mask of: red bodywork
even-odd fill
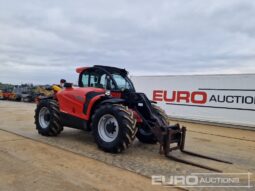
[[[91,115],[91,110],[95,103],[103,96],[105,96],[105,90],[100,88],[96,88],[90,87],[81,88],[73,87],[74,88],[69,88],[59,91],[56,95],[57,99],[59,103],[60,109],[61,112],[83,119],[87,121],[90,119]],[[94,97],[89,101],[87,111],[85,115],[84,110],[83,112],[85,101],[86,103],[86,95],[90,92],[94,92],[103,93]],[[142,120],[138,113],[130,109],[134,114],[134,116],[139,124]],[[120,98],[121,93],[113,92],[112,97]]]
[[[76,69],[76,72],[80,74],[81,73],[85,70],[89,68],[90,67],[80,67]]]
[[[61,112],[86,120],[90,120],[90,112],[94,104],[100,97],[105,96],[105,90],[103,89],[90,87],[82,88],[78,88],[74,87],[72,88],[67,88],[58,92],[56,95],[57,98],[59,103],[60,109]],[[86,102],[86,94],[90,92],[96,92],[103,93],[94,97],[89,101],[88,108],[86,114],[84,114],[83,110],[85,102]]]

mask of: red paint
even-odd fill
[[[163,96],[165,101],[168,102],[173,102],[176,98],[176,91],[173,91],[172,96],[173,97],[169,98],[167,96],[167,91],[164,91]]]
[[[128,109],[134,113],[134,118],[136,119],[137,123],[142,123],[143,121],[139,114],[134,110],[130,109]]]
[[[190,97],[190,93],[187,91],[178,91],[177,94],[177,99],[176,99],[178,103],[182,101],[186,102],[187,103],[191,102],[190,101],[189,99]]]
[[[153,101],[163,101],[163,99],[162,95],[163,91],[161,90],[154,90],[153,93]]]
[[[85,70],[89,68],[90,67],[80,67],[76,69],[76,72],[80,74],[81,73]]]
[[[111,96],[115,98],[121,98],[122,95],[121,92],[115,91],[117,92],[111,91]]]
[[[67,88],[57,93],[56,96],[59,103],[61,113],[62,112],[67,113],[74,116],[83,119],[88,120],[90,119],[91,109],[95,102],[102,96],[104,96],[105,91],[104,89],[94,88],[93,87],[87,88],[89,87],[83,88],[78,88],[75,87],[71,88]],[[92,91],[95,92],[99,92],[104,93],[96,96],[90,100],[86,115],[85,115],[83,111],[86,95],[88,93]]]
[[[153,93],[153,101],[159,102],[163,101],[169,103],[175,103],[173,102],[180,103],[186,103],[201,104],[205,104],[207,100],[207,93],[202,91],[193,91],[195,92],[189,91],[172,91],[172,93],[167,92],[169,91],[163,90],[154,90]],[[168,95],[170,94],[171,96]]]
[[[192,92],[191,97],[191,102],[197,104],[205,104],[207,100],[207,94],[206,92],[196,91],[197,92]],[[198,99],[201,98],[203,99]]]

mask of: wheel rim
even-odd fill
[[[119,126],[118,122],[114,116],[109,114],[106,114],[101,117],[98,124],[98,131],[100,138],[106,142],[111,142],[115,140],[117,138],[119,130]]]
[[[45,129],[49,126],[50,122],[50,113],[47,107],[43,107],[43,109],[42,107],[39,113],[39,123],[41,127],[41,128]]]

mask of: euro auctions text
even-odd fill
[[[250,181],[251,177],[252,174],[248,172],[249,173],[192,173],[188,175],[171,175],[167,176],[159,175],[154,175],[151,177],[152,183],[152,185],[158,185],[166,187],[214,187],[235,188],[250,188],[254,187],[252,186]]]
[[[244,96],[237,94],[214,94],[210,95],[205,91],[179,91],[173,90],[175,91],[159,90],[153,90],[153,101],[163,101],[167,103],[183,103],[202,104],[206,104],[207,102],[212,103],[217,103],[246,104],[255,104],[255,97],[253,96]]]

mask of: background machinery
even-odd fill
[[[3,100],[4,98],[2,90],[0,90],[0,100]]]

